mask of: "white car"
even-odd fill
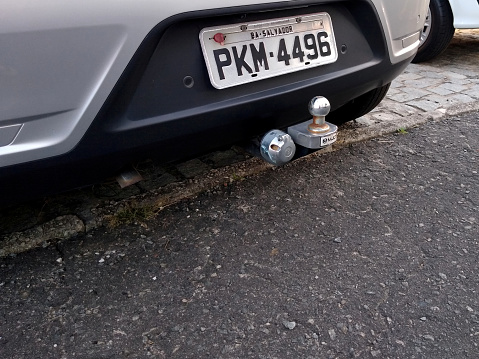
[[[287,130],[291,126],[311,119],[307,104],[316,94],[328,98],[332,112],[327,118],[330,122],[341,123],[358,117],[373,109],[384,97],[392,80],[402,72],[415,56],[427,11],[428,0],[288,0],[203,0],[189,1],[167,0],[122,0],[108,1],[86,0],[0,0],[0,203],[28,199],[32,194],[56,192],[95,182],[120,172],[124,166],[147,156],[165,162],[192,156],[243,140],[263,135],[273,129]],[[330,144],[335,138],[321,138],[321,144]],[[270,148],[274,152],[282,146],[276,145]],[[288,150],[285,155],[291,157],[293,152]]]
[[[417,54],[413,62],[417,63],[430,60],[442,53],[448,46],[453,36],[456,29],[472,29],[479,28],[479,0],[430,0],[429,8],[426,21],[421,36],[421,44]]]

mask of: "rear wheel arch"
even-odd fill
[[[352,100],[329,114],[326,119],[330,122],[339,125],[363,116],[373,110],[385,97],[390,86],[390,83],[372,90]]]
[[[418,63],[430,60],[439,55],[447,48],[454,34],[455,30],[454,25],[453,27],[454,18],[452,10],[448,0],[430,0],[428,15],[423,29],[421,35],[420,45],[417,54],[412,62]]]

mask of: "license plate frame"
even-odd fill
[[[203,28],[200,32],[199,37],[202,50],[211,83],[218,90],[241,85],[336,62],[338,58],[338,52],[331,18],[329,14],[325,12],[311,14],[292,17],[278,18],[262,21],[248,22],[230,25]]]

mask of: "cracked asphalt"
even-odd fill
[[[479,281],[478,277],[479,233],[479,114],[473,112],[369,141],[350,145],[331,153],[310,156],[277,169],[263,172],[206,192],[165,209],[153,219],[120,226],[113,230],[102,227],[83,235],[42,248],[0,259],[0,358],[416,358],[479,358]]]

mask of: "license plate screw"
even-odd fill
[[[297,23],[301,23],[302,22],[302,18],[300,17],[298,17],[295,19]]]
[[[216,33],[213,38],[214,41],[221,44],[223,47],[226,37],[224,34],[220,33]]]
[[[241,25],[240,28],[240,30],[244,32],[245,31],[247,30],[247,25]]]

